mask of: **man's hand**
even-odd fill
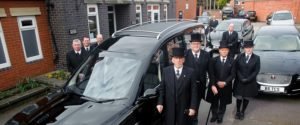
[[[211,88],[214,95],[218,94],[218,90],[217,90],[216,86],[213,85],[212,88]]]
[[[196,113],[197,112],[193,109],[189,109],[189,114],[187,115],[192,116],[194,116]]]
[[[163,105],[157,105],[156,107],[159,113],[162,113],[163,109]]]
[[[226,83],[222,81],[220,81],[217,83],[219,88],[224,88],[224,87]]]

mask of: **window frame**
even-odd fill
[[[142,24],[143,20],[142,22],[142,8],[141,4],[136,4],[136,14],[139,13],[140,14],[139,17],[140,15],[139,20],[140,20],[139,24]],[[138,7],[141,9],[137,10],[137,8]]]
[[[43,59],[43,55],[41,45],[39,33],[37,24],[36,19],[36,17],[34,16],[19,16],[21,17],[17,17],[19,31],[22,44],[25,60],[26,62],[30,62],[38,60]],[[22,31],[26,31],[29,30],[34,30],[36,38],[37,45],[39,54],[35,56],[29,57],[27,57],[26,53],[25,44],[24,46],[24,41],[22,33]],[[22,21],[24,21],[25,20],[31,20],[32,22],[32,26],[22,26]]]
[[[87,4],[87,18],[89,21],[89,16],[96,16],[96,26],[97,32],[99,35],[100,31],[100,24],[99,17],[98,8],[97,4]],[[91,38],[90,35],[90,29],[88,24],[89,35],[88,33],[91,42],[96,42],[96,36],[95,38]],[[95,8],[95,12],[89,12],[90,7],[91,8]]]
[[[4,34],[4,32],[2,28],[1,21],[0,24],[0,35],[1,43],[3,48],[4,54],[6,61],[6,63],[4,63],[0,64],[0,69],[6,68],[11,66],[11,64],[7,48],[5,39]]]

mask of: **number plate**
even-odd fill
[[[284,88],[282,87],[276,87],[266,86],[262,86],[261,85],[260,90],[264,91],[273,92],[284,92]]]
[[[250,17],[250,19],[255,19],[255,17]]]

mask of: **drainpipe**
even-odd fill
[[[56,41],[56,38],[53,32],[53,28],[51,23],[50,10],[54,8],[54,4],[49,2],[51,1],[49,0],[45,0],[47,9],[47,17],[48,23],[50,30],[52,41],[54,48],[54,57],[53,61],[56,65],[58,62],[59,57],[57,43]]]

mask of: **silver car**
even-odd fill
[[[280,10],[282,11],[278,11],[274,12],[272,18],[269,19],[271,25],[294,25],[295,23],[294,19],[295,19],[290,11],[286,10]]]

